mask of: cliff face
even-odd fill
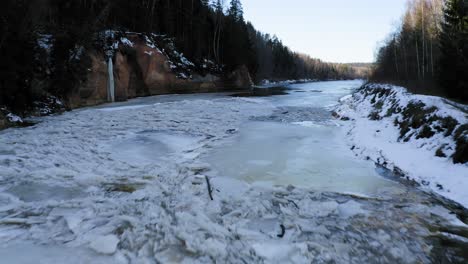
[[[219,76],[208,74],[204,76],[194,73],[190,78],[177,75],[172,69],[173,67],[168,57],[156,47],[147,43],[139,38],[131,39],[131,45],[120,44],[114,57],[115,100],[121,101],[140,96],[146,96],[175,93],[199,93],[249,89],[253,85],[247,67],[240,67],[236,71],[229,73],[224,76]],[[89,54],[92,62],[92,67],[88,70],[87,81],[68,96],[68,104],[70,108],[94,105],[107,102],[107,88],[108,80],[107,65],[104,53],[93,52]]]

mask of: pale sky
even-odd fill
[[[404,12],[407,0],[242,0],[245,19],[251,22],[259,30],[265,33],[275,34],[289,47],[294,51],[298,51],[329,62],[374,62],[374,55],[379,42],[383,41],[386,37],[398,23]]]

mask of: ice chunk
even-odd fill
[[[334,201],[316,202],[312,202],[305,200],[299,204],[300,210],[300,214],[304,216],[315,217],[323,217],[336,213],[339,204]]]
[[[95,238],[90,244],[90,248],[97,252],[98,253],[110,255],[114,254],[116,252],[119,241],[118,237],[114,235],[107,235],[105,236],[100,236]]]
[[[352,200],[342,204],[341,203],[338,207],[338,210],[341,217],[347,218],[352,217],[356,215],[362,214],[366,215],[366,211],[361,208],[361,204],[358,203]]]

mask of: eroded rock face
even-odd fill
[[[149,47],[143,43],[136,42],[134,48],[136,53],[135,58],[138,65],[141,70],[142,79],[145,85],[148,89],[149,94],[152,95],[170,93],[170,88],[171,84],[177,81],[175,74],[173,74],[167,62],[166,57],[159,52],[156,48]]]
[[[114,75],[115,79],[115,100],[119,101],[123,101],[129,98],[137,96],[136,90],[130,90],[130,79],[132,72],[132,70],[128,62],[128,58],[120,52],[116,54]]]
[[[243,66],[229,74],[223,78],[209,74],[205,76],[194,74],[191,79],[186,79],[178,78],[171,68],[167,57],[156,48],[149,46],[143,41],[136,38],[132,39],[133,47],[121,47],[114,60],[115,98],[118,101],[122,101],[139,96],[144,96],[177,93],[197,93],[249,89],[253,84],[248,71],[247,67]],[[104,54],[94,52],[90,54],[92,66],[89,70],[87,81],[76,91],[69,96],[69,107],[74,108],[99,104],[107,102],[107,65]]]
[[[252,87],[253,86],[253,82],[249,73],[248,69],[245,65],[240,67],[239,68],[228,75],[227,85],[232,87],[234,89],[248,89]]]
[[[68,104],[70,108],[75,108],[83,106],[87,106],[96,105],[107,101],[107,65],[105,61],[103,56],[98,53],[94,52],[89,54],[91,61],[91,67],[92,68],[88,69],[87,80],[80,88],[70,94],[68,98]]]

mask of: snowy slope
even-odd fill
[[[336,114],[344,120],[350,119],[348,137],[350,145],[354,152],[362,157],[370,159],[406,177],[419,183],[424,187],[434,191],[467,207],[468,207],[468,163],[462,164],[454,164],[457,155],[463,155],[461,143],[466,142],[468,137],[467,114],[459,104],[452,103],[444,99],[437,97],[409,94],[405,88],[388,85],[374,84],[368,84],[359,90],[353,95],[341,99],[341,104],[336,110]]]

